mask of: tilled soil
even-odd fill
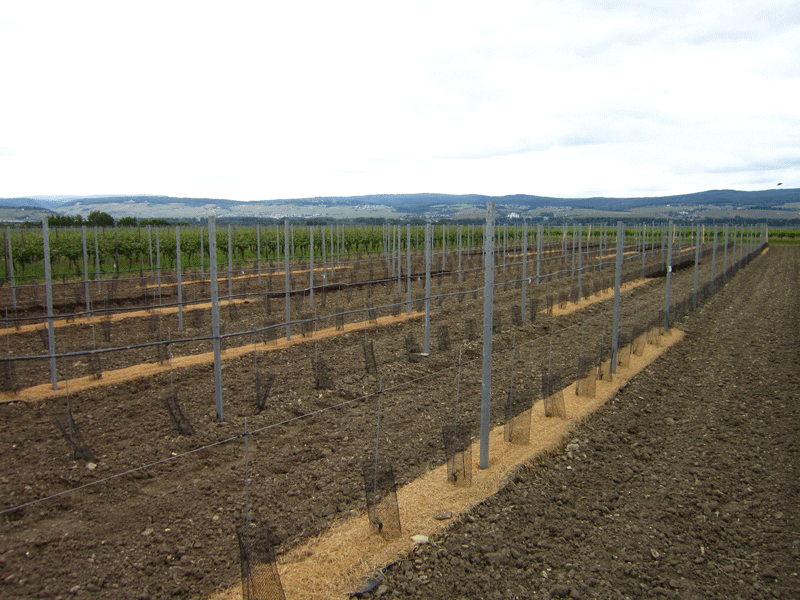
[[[475,317],[480,328],[482,297],[468,293],[461,297],[451,296],[433,310],[432,355],[425,360],[409,362],[404,339],[409,332],[422,342],[422,320],[366,331],[366,338],[373,342],[380,373],[365,373],[361,331],[273,352],[223,362],[225,423],[215,419],[212,365],[70,394],[70,409],[94,455],[93,468],[84,460],[72,461],[53,421],[68,409],[63,396],[33,404],[13,403],[0,406],[2,508],[12,507],[116,476],[111,480],[7,513],[0,524],[0,598],[124,598],[207,597],[213,590],[235,583],[239,571],[234,527],[242,518],[244,503],[244,420],[253,434],[249,438],[250,505],[253,521],[271,523],[282,551],[323,530],[333,522],[363,508],[362,462],[374,456],[378,387],[383,379],[380,455],[393,462],[401,485],[443,461],[441,427],[453,421],[455,380],[460,350],[464,361],[459,412],[461,423],[477,423],[480,406],[480,339],[465,343],[465,318]],[[608,349],[612,301],[598,302],[570,315],[544,316],[511,327],[510,308],[519,304],[520,291],[511,284],[498,286],[495,296],[496,311],[504,315],[502,331],[494,335],[492,424],[501,424],[514,363],[514,389],[536,396],[547,371],[567,382],[574,380],[581,352],[598,356],[601,348]],[[623,333],[657,318],[665,303],[663,276],[627,292],[623,298]],[[178,435],[162,402],[174,388],[195,434]],[[255,410],[255,372],[276,377],[265,410]],[[311,364],[315,356],[325,358],[334,385],[329,389],[315,389]],[[672,274],[672,299],[685,299],[692,289],[693,272],[686,270]],[[449,329],[452,345],[440,347],[439,326]],[[700,270],[701,282],[709,280],[711,267],[706,259]],[[452,291],[458,285],[451,279],[434,283]]]
[[[387,598],[423,597],[428,598],[800,598],[800,441],[797,434],[800,427],[800,248],[773,248],[753,262],[685,322],[686,338],[635,378],[606,407],[584,423],[562,451],[522,470],[502,491],[477,507],[453,528],[386,570],[384,582],[372,593]]]
[[[161,297],[141,296],[153,292],[152,277],[140,279],[103,280],[101,286],[106,296],[91,321],[73,320],[55,329],[55,348],[58,353],[83,353],[99,350],[95,366],[87,354],[56,362],[58,380],[92,375],[95,369],[110,370],[165,359],[164,346],[157,343],[170,340],[169,350],[174,357],[212,351],[209,281],[184,284],[183,330],[179,329],[176,286],[163,284]],[[295,322],[317,319],[306,327],[333,327],[336,323],[335,314],[343,313],[342,322],[351,323],[365,320],[364,308],[374,306],[376,316],[386,316],[406,309],[407,283],[403,278],[399,291],[382,257],[343,262],[330,276],[328,287],[320,285],[321,272],[316,270],[314,308],[310,307],[308,263],[293,264],[291,290],[303,292],[291,294],[290,319]],[[234,278],[230,289],[236,301],[232,306],[223,301],[220,308],[221,334],[234,336],[222,339],[223,347],[247,344],[285,334],[284,326],[241,337],[234,334],[280,324],[285,320],[284,274],[277,265],[264,265],[261,281],[253,272]],[[42,357],[14,363],[17,390],[50,381],[42,286],[21,288],[19,294],[24,318],[18,321],[8,318],[12,327],[6,341],[9,356]],[[441,255],[434,257],[431,294],[456,294],[461,290],[466,298],[482,301],[482,293],[471,293],[484,284],[479,254],[462,255],[462,282],[458,283],[458,256],[447,254],[447,272],[442,271]],[[578,290],[571,256],[542,260],[542,285],[529,287],[528,298],[538,297],[542,309],[548,294],[557,300]],[[508,259],[497,255],[497,295],[519,297],[518,281],[522,278],[521,257],[510,249]],[[607,256],[602,262],[594,251],[591,258],[584,258],[583,293],[592,294],[596,283],[606,288],[613,286],[614,263]],[[84,293],[81,282],[54,285],[55,316],[62,322],[72,312],[85,310],[82,302],[71,302],[73,290]],[[412,261],[412,300],[415,310],[423,310],[417,300],[424,295],[425,260],[416,254]],[[641,270],[638,257],[623,266],[627,276],[634,279]],[[647,253],[648,268],[652,271],[662,259],[658,247]],[[536,264],[532,254],[528,264],[528,276],[535,282]],[[222,273],[219,282],[221,296],[229,293],[226,278]],[[685,260],[692,250],[686,248],[683,257],[676,248],[674,261]],[[303,323],[292,326],[293,335],[303,334]],[[0,287],[0,300],[6,300],[10,289]],[[120,320],[106,321],[106,315],[129,316]],[[28,325],[25,330],[15,331],[13,323]],[[505,313],[506,328],[510,324],[511,314]],[[162,315],[161,305],[172,307]],[[97,293],[93,282],[89,294]]]

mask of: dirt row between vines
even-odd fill
[[[399,484],[408,483],[444,461],[440,428],[453,420],[454,382],[460,352],[463,360],[460,413],[464,424],[477,425],[480,402],[480,341],[463,342],[465,316],[480,318],[482,299],[468,295],[448,298],[435,309],[432,323],[450,330],[453,344],[440,348],[436,337],[430,357],[417,363],[407,361],[404,338],[409,333],[422,340],[421,319],[368,330],[379,367],[378,376],[364,372],[363,330],[272,352],[223,362],[225,422],[217,422],[210,364],[163,374],[70,394],[70,409],[95,457],[93,469],[69,459],[65,441],[52,421],[66,412],[65,398],[1,405],[0,422],[3,431],[0,470],[3,509],[88,485],[81,489],[4,514],[0,527],[0,597],[149,598],[208,596],[221,585],[233,585],[240,572],[234,526],[241,521],[244,502],[244,419],[248,421],[250,453],[250,502],[253,519],[273,525],[282,554],[364,508],[361,464],[374,453],[377,392],[381,378],[384,385],[380,453],[394,464]],[[541,316],[512,328],[506,321],[494,340],[492,424],[504,422],[504,400],[510,385],[512,358],[517,362],[514,389],[537,394],[542,374],[550,370],[569,382],[581,352],[596,356],[610,332],[611,301],[604,300],[567,315]],[[631,290],[623,298],[623,326],[628,331],[633,319],[646,323],[657,317],[664,304],[664,280],[659,278]],[[192,436],[178,436],[162,403],[173,386],[196,433]],[[276,376],[266,409],[258,413],[254,400],[255,372]],[[315,352],[328,363],[334,388],[316,391],[310,367]],[[519,290],[497,287],[496,309],[506,315],[519,300]],[[691,272],[673,273],[673,298],[686,297],[693,285]]]

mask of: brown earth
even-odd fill
[[[141,295],[153,277],[102,281],[103,292],[93,302],[99,308],[91,320],[81,316],[69,320],[63,315],[83,310],[84,304],[75,300],[84,293],[82,282],[54,283],[55,321],[55,348],[57,353],[87,353],[96,349],[100,370],[122,369],[148,362],[162,362],[166,340],[173,357],[195,355],[211,351],[211,317],[208,280],[189,285],[196,273],[187,273],[185,278],[183,331],[179,327],[174,286],[163,283],[161,298]],[[405,310],[405,304],[395,309],[392,305],[407,301],[406,283],[403,279],[399,292],[395,281],[372,279],[389,276],[383,258],[356,260],[336,270],[324,292],[319,286],[319,272],[315,280],[315,306],[311,308],[308,293],[293,293],[290,304],[293,336],[303,333],[303,319],[316,319],[316,328],[334,327],[334,314],[345,312],[343,323],[364,322],[366,306],[376,306],[376,316],[388,316]],[[261,284],[253,273],[232,280],[233,303],[221,303],[221,333],[231,335],[223,340],[223,347],[240,346],[285,335],[285,327],[277,326],[285,320],[284,278],[276,265],[264,266]],[[50,382],[42,286],[18,289],[21,319],[0,330],[6,339],[7,355],[32,357],[15,363],[16,389],[23,389]],[[432,294],[457,294],[463,289],[465,299],[482,301],[482,293],[472,293],[484,284],[479,255],[464,255],[462,284],[451,271],[432,275]],[[544,306],[546,293],[557,299],[573,292],[578,283],[571,276],[571,256],[564,260],[553,258],[542,261],[543,286],[529,286],[528,298],[538,297],[540,311]],[[498,255],[496,278],[499,296],[519,297],[517,283],[522,273],[519,257],[509,255],[507,263]],[[590,260],[584,259],[585,271],[582,282],[584,291],[594,291],[596,284],[607,289],[613,285],[613,263],[606,255],[600,271],[596,252]],[[92,366],[87,354],[57,360],[57,380],[92,376]],[[415,302],[424,292],[424,260],[416,255],[412,263],[412,310],[422,310],[421,303]],[[299,263],[293,267],[293,290],[309,285],[307,264]],[[640,261],[634,260],[624,266],[631,279],[640,276]],[[650,273],[661,257],[659,248],[646,259]],[[447,255],[448,270],[457,269],[457,255]],[[531,254],[527,274],[535,282],[535,262]],[[465,317],[474,307],[459,298]],[[7,287],[0,290],[0,299],[11,301]],[[239,333],[274,326],[255,335]],[[220,294],[228,293],[225,279],[220,284]],[[90,282],[90,295],[96,295],[96,283]],[[0,401],[14,395],[0,391]],[[480,335],[480,313],[476,311],[478,330]],[[435,257],[435,267],[441,267],[441,259]],[[683,248],[684,255],[691,254],[691,248]],[[681,257],[676,248],[674,263]],[[164,274],[164,282],[175,278]],[[506,308],[506,325],[511,316]],[[722,260],[720,256],[717,269],[721,271]]]
[[[418,362],[408,361],[404,339],[409,332],[422,342],[421,320],[366,331],[374,345],[380,376],[364,372],[363,330],[262,355],[238,358],[223,363],[225,422],[216,421],[211,366],[190,368],[69,395],[69,407],[94,457],[95,469],[83,461],[72,461],[53,419],[67,412],[66,397],[0,405],[2,448],[0,459],[1,510],[33,503],[3,514],[0,530],[0,598],[124,598],[203,597],[237,581],[239,557],[233,528],[241,521],[244,502],[244,420],[249,430],[250,505],[254,520],[272,523],[283,552],[364,506],[360,464],[374,452],[378,386],[383,383],[380,454],[393,462],[401,485],[443,462],[441,427],[453,419],[454,387],[459,351],[463,360],[459,413],[463,422],[477,424],[480,394],[480,340],[464,341],[465,317],[475,318],[480,328],[482,297],[470,293],[449,297],[433,310],[432,356]],[[512,328],[509,308],[519,302],[519,290],[513,284],[497,286],[496,307],[504,316],[502,332],[495,335],[493,424],[501,424],[514,361],[514,389],[538,394],[541,375],[549,370],[566,382],[575,379],[578,355],[598,356],[609,344],[611,302],[607,300],[566,315],[541,316]],[[623,332],[656,319],[665,302],[663,277],[632,290],[623,298]],[[178,436],[162,403],[173,387],[195,434]],[[276,376],[266,409],[258,413],[254,399],[255,371]],[[333,381],[333,388],[316,390],[311,366],[315,355],[325,359]],[[692,272],[679,270],[673,277],[673,299],[684,299],[692,288]],[[744,274],[771,272],[771,252]],[[434,292],[459,289],[450,276],[434,283]],[[393,288],[376,287],[372,297],[393,299]],[[347,299],[331,293],[328,306],[346,306]],[[370,289],[351,299],[355,306],[364,306]],[[146,324],[133,318],[132,333],[141,336]],[[439,326],[447,330],[452,343],[440,345]],[[121,364],[137,361],[139,350],[124,355]],[[46,367],[30,373],[30,378],[46,379]],[[700,281],[709,280],[710,265],[704,261]],[[263,303],[250,316],[264,318]],[[737,286],[742,274],[727,284],[726,291]],[[467,290],[478,280],[470,275]],[[414,298],[422,283],[414,283]],[[250,327],[249,317],[238,326]]]

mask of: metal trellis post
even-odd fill
[[[494,267],[495,203],[490,201],[487,205],[486,225],[484,236],[484,262],[485,266],[484,287],[484,312],[481,401],[480,452],[479,467],[486,470],[489,466],[489,440],[491,429],[491,385],[492,374],[491,370],[492,350]]]

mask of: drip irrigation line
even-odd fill
[[[161,303],[157,305],[153,305],[107,308],[96,308],[89,311],[83,311],[71,313],[60,313],[56,318],[69,320],[79,318],[101,317],[107,314],[121,314],[138,311],[191,306],[197,304],[209,303],[210,299],[202,298],[179,302]],[[386,284],[393,283],[397,277],[385,279],[375,279],[349,283],[343,282],[318,286],[314,286],[314,290],[327,288],[344,289],[351,287],[362,287],[373,284]],[[219,297],[220,302],[261,297],[265,294],[260,291],[240,294],[231,294]],[[13,318],[14,322],[40,321],[44,317],[40,316],[19,316]],[[539,277],[546,279],[556,277],[571,271],[567,269],[561,269],[551,273],[543,274]],[[311,290],[311,286],[290,290],[290,295],[308,295]],[[431,273],[431,277],[452,275],[458,272],[450,270],[441,270]],[[107,282],[133,282],[141,279],[138,277],[121,279],[108,279],[100,281]],[[206,283],[206,279],[198,280],[187,279],[182,285],[186,287],[200,283]],[[543,263],[550,261],[562,261],[568,254],[543,259]],[[285,291],[268,291],[266,294],[279,298],[285,295]],[[15,286],[18,290],[27,287],[38,288],[44,284],[28,284]],[[481,271],[481,268],[462,269],[463,274]],[[520,267],[522,261],[507,263],[505,267]],[[598,265],[593,264],[583,266],[580,271],[595,269]],[[510,280],[502,283],[495,283],[495,287],[517,282],[522,280]],[[421,279],[425,275],[417,273],[409,276],[413,279]],[[72,280],[69,284],[81,283],[83,280]],[[250,274],[244,276],[255,277],[255,271]],[[227,264],[221,264],[220,269],[224,270]],[[275,275],[271,272],[268,276]]]
[[[224,339],[257,334],[274,329],[282,328],[288,325],[299,325],[305,323],[368,312],[370,310],[385,309],[405,305],[407,301],[342,312],[324,316],[279,323],[244,331],[220,334],[219,338]],[[70,357],[78,357],[93,354],[101,354],[139,349],[165,345],[210,341],[214,341],[214,336],[201,336],[190,338],[175,338],[168,341],[159,341],[112,348],[102,348],[72,352],[64,352],[55,354],[55,358]],[[11,362],[27,360],[38,360],[49,359],[49,355],[25,355],[27,356],[0,357],[0,362]],[[444,294],[431,295],[431,299],[443,298],[455,296],[462,294],[476,293],[484,288],[482,286],[476,289]],[[419,300],[411,300],[415,302]]]
[[[6,509],[0,510],[0,515],[5,514],[94,486],[175,460],[240,439],[246,435],[255,435],[333,410],[357,402],[367,400],[379,394],[399,390],[411,385],[440,375],[458,368],[463,365],[467,365],[479,359],[474,359],[458,365],[454,365],[433,373],[427,374],[415,379],[400,383],[385,389],[380,392],[374,392],[327,407],[323,408],[259,428],[251,430],[247,433],[243,433],[175,455],[118,473],[99,480],[95,481]]]
[[[0,515],[6,514],[75,492],[102,484],[129,475],[195,454],[201,451],[206,450],[232,442],[249,435],[255,435],[308,418],[357,402],[366,400],[379,394],[399,390],[419,382],[444,374],[472,363],[478,362],[481,358],[476,358],[465,362],[461,361],[457,364],[387,388],[330,406],[246,432],[172,456],[137,467],[85,484],[18,505],[0,511]],[[513,349],[543,340],[567,330],[580,326],[584,326],[584,322],[568,326],[557,331],[553,330],[549,333],[515,346]],[[734,271],[743,266],[760,253],[763,248],[749,254],[742,260],[734,264],[729,270]],[[588,321],[606,316],[602,313],[585,320]],[[506,349],[495,353],[502,354],[512,349]]]
[[[279,323],[240,332],[233,332],[219,335],[219,339],[224,339],[257,334],[289,325],[299,325],[310,322],[363,313],[370,310],[387,309],[398,307],[408,304],[408,300],[400,302],[339,312],[329,315],[307,319],[302,319]],[[164,345],[211,341],[215,340],[214,336],[201,336],[189,338],[176,338],[169,341],[158,341],[119,347],[57,353],[53,356],[57,358],[85,356],[91,354],[101,354],[147,348]],[[49,359],[49,355],[25,355],[27,356],[0,357],[0,362],[10,362],[28,360],[38,360]],[[445,298],[465,294],[476,293],[482,290],[483,286],[477,288],[442,294],[431,295],[431,299]],[[495,283],[495,288],[504,284]],[[412,303],[420,300],[411,300]]]
[[[31,506],[78,491],[85,489],[150,468],[217,446],[236,440],[244,436],[244,432],[236,436],[197,448],[144,465],[137,467],[73,488],[56,493],[46,497],[31,501],[9,508],[0,511],[0,515],[6,514],[24,508]]]

